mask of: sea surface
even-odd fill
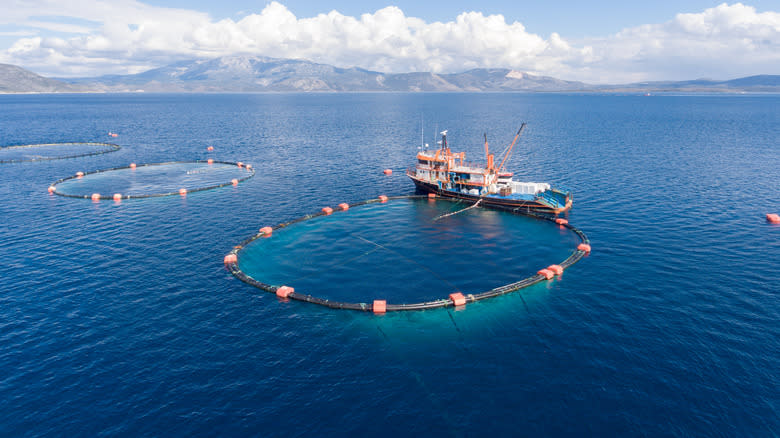
[[[374,94],[57,95],[0,95],[0,146],[75,141],[110,141],[123,147],[115,153],[73,159],[0,165],[0,436],[454,436],[711,436],[778,437],[780,428],[780,226],[766,223],[766,213],[780,213],[780,95]],[[574,207],[566,217],[589,236],[594,251],[558,278],[503,297],[468,304],[465,308],[385,314],[338,311],[276,297],[237,280],[223,267],[223,255],[263,226],[277,225],[343,202],[414,193],[413,184],[402,174],[423,142],[435,147],[435,132],[448,128],[451,148],[466,151],[468,161],[482,161],[484,132],[494,152],[505,149],[522,121],[529,123],[507,165],[517,179],[558,184],[574,191]],[[82,172],[138,164],[211,159],[253,164],[257,175],[237,185],[179,196],[113,202],[66,198],[46,193],[51,182]],[[505,229],[536,244],[531,248],[505,243],[524,269],[551,263],[570,242],[557,230],[506,220]],[[392,258],[381,263],[388,277],[373,277],[373,290],[391,293],[415,266],[394,264]],[[481,265],[462,264],[457,275],[488,289],[497,274]],[[344,292],[331,277],[306,285],[324,296]],[[482,235],[474,240],[470,255],[497,252]],[[401,221],[383,220],[384,233],[408,225]]]

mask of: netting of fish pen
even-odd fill
[[[121,147],[113,143],[91,142],[66,142],[64,143],[53,143],[37,144],[17,145],[0,147],[0,164],[55,160],[98,155],[118,151]]]
[[[383,197],[350,205],[344,204],[271,227],[264,227],[255,235],[247,239],[225,256],[224,262],[229,271],[242,281],[283,298],[304,301],[333,308],[376,312],[428,309],[460,305],[513,292],[543,281],[559,278],[563,271],[581,259],[590,249],[586,235],[563,219],[508,209],[484,208],[469,208],[473,203],[425,196],[401,196],[391,198]]]
[[[49,192],[62,196],[95,200],[110,199],[118,200],[157,197],[173,195],[185,195],[189,193],[213,189],[230,185],[235,185],[255,175],[251,165],[239,163],[210,160],[206,161],[185,161],[131,165],[124,167],[105,169],[87,173],[79,172],[75,175],[58,180],[49,187]]]

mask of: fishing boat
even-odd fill
[[[509,146],[500,158],[500,164],[496,165],[495,155],[490,153],[486,134],[484,143],[485,149],[486,165],[465,162],[465,152],[452,153],[447,143],[447,130],[441,132],[440,148],[433,150],[423,148],[417,154],[417,163],[406,172],[415,184],[417,191],[434,193],[440,196],[460,199],[488,205],[507,207],[523,211],[547,214],[559,214],[570,209],[572,205],[572,195],[569,190],[553,187],[549,183],[526,182],[515,181],[512,172],[505,171],[504,167],[509,158],[516,143],[526,125],[523,123]]]

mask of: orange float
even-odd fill
[[[384,195],[380,195],[379,198],[380,202],[382,203],[386,203],[388,201],[388,197]]]
[[[121,201],[122,195],[118,193],[117,193],[113,195],[113,200],[116,201]]]
[[[392,175],[393,172],[392,169],[386,169],[382,172],[386,175]]]
[[[452,301],[455,306],[461,306],[466,304],[466,300],[464,296],[461,292],[457,292],[449,295],[449,297]]]
[[[766,219],[771,223],[773,223],[780,224],[780,215],[779,215],[775,213],[771,213],[766,215]]]
[[[554,272],[548,269],[542,269],[538,271],[537,270],[537,274],[544,276],[547,280],[549,280],[553,278],[555,274],[554,273]]]
[[[561,265],[554,264],[549,266],[546,269],[553,272],[554,274],[559,276],[562,275],[563,271],[563,267],[559,266]]]
[[[294,288],[287,286],[282,286],[276,289],[276,295],[281,298],[287,298],[288,296],[294,292]]]
[[[180,188],[179,190],[179,194],[182,196],[186,196],[187,194],[187,190],[184,188]]]
[[[329,215],[332,214],[333,210],[331,207],[324,207],[323,209],[322,207],[322,211],[325,215]]]
[[[229,254],[227,254],[224,258],[224,264],[225,264],[237,263],[237,255],[233,253]]]
[[[374,300],[372,307],[372,309],[375,314],[386,313],[386,300]]]
[[[267,237],[272,235],[273,229],[270,227],[267,226],[265,227],[260,228],[260,233],[262,233]]]
[[[591,251],[591,247],[590,245],[585,243],[582,243],[578,245],[577,249],[584,252],[588,253]]]
[[[343,211],[347,211],[349,209],[349,205],[346,203],[342,203],[337,206]]]

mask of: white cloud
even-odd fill
[[[229,19],[214,21],[208,15],[194,11],[153,7],[133,0],[72,0],[66,4],[57,0],[47,0],[33,7],[14,5],[0,23],[29,23],[34,27],[72,33],[54,38],[32,37],[19,39],[8,49],[0,52],[0,61],[23,66],[42,74],[61,76],[136,72],[182,59],[238,54],[252,54],[284,58],[300,58],[347,67],[353,66],[389,72],[429,71],[455,72],[478,67],[503,67],[564,78],[597,82],[614,82],[689,78],[707,76],[722,78],[761,73],[777,73],[780,66],[780,14],[773,12],[757,13],[754,8],[740,4],[722,5],[694,14],[680,14],[668,22],[625,29],[614,35],[580,41],[569,40],[555,32],[547,38],[528,32],[520,22],[507,23],[503,16],[469,12],[460,13],[453,21],[428,23],[391,6],[359,17],[345,16],[336,11],[307,18],[298,18],[279,2],[269,3],[261,12],[247,15],[236,21]],[[74,18],[102,23],[98,28],[44,22],[42,15]]]

